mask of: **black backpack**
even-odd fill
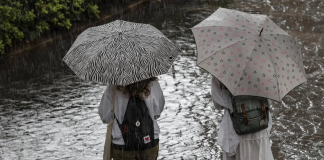
[[[154,141],[154,128],[153,121],[149,115],[149,111],[146,105],[144,100],[142,100],[137,96],[130,96],[128,104],[125,113],[123,122],[121,123],[116,119],[119,127],[121,131],[125,144],[122,149],[125,150],[143,150],[148,149],[153,147],[157,144],[155,139]]]

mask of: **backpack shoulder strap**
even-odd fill
[[[115,101],[116,91],[116,85],[113,90],[113,94],[112,105],[112,110],[114,114],[113,113],[113,118],[114,120],[116,116],[115,115],[114,109],[115,105]]]

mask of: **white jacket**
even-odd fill
[[[262,139],[266,138],[265,142],[267,146],[271,146],[269,139],[270,135],[270,131],[272,126],[272,120],[270,112],[269,115],[269,119],[268,128],[264,130],[251,134],[243,135],[241,136],[237,134],[236,133],[233,127],[232,123],[228,109],[233,110],[230,97],[229,95],[229,91],[225,89],[221,90],[220,87],[220,82],[214,76],[212,79],[211,90],[211,94],[213,102],[216,108],[216,109],[220,110],[224,109],[224,113],[220,127],[218,132],[218,136],[217,143],[222,147],[225,152],[231,156],[235,155],[237,150],[238,145],[244,141],[244,144],[240,144],[243,146],[244,145],[246,151],[248,151],[250,147],[252,147],[251,143],[260,143],[261,139]],[[259,155],[261,156],[265,156],[272,157],[272,155],[271,150],[270,153],[265,153],[267,154],[271,154],[270,156],[266,155]],[[269,104],[272,102],[268,100]],[[258,152],[257,150],[254,152]],[[242,157],[242,152],[241,155]],[[262,154],[264,153],[259,153]]]
[[[154,125],[154,139],[160,138],[159,137],[160,130],[156,120],[160,115],[164,108],[165,101],[162,90],[158,82],[159,81],[151,81],[149,85],[150,85],[150,95],[144,100],[147,106]],[[113,90],[116,85],[108,85],[102,97],[99,107],[98,112],[104,124],[112,121],[113,115],[114,114],[111,112],[112,106]],[[115,101],[114,111],[116,117],[120,123],[123,121],[128,102],[130,96],[123,94],[123,92],[116,90]],[[112,130],[112,136],[113,138],[112,143],[119,145],[123,145],[125,144],[119,127],[118,126],[116,119],[114,119],[114,124]]]

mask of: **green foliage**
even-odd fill
[[[12,39],[20,39],[24,37],[24,35],[22,31],[18,28],[20,24],[16,22],[21,22],[23,23],[31,19],[33,16],[29,14],[23,15],[22,11],[19,9],[23,6],[18,2],[8,2],[9,5],[4,6],[0,3],[0,17],[1,15],[0,24],[0,40],[2,45],[9,45],[12,43]],[[0,52],[4,53],[3,49]]]
[[[99,10],[97,5],[95,4],[98,0],[93,1],[89,0],[0,0],[0,53],[5,54],[5,48],[9,46],[14,42],[22,41],[26,41],[36,39],[44,33],[51,30],[70,29],[73,21],[79,21],[89,19],[99,18]]]
[[[88,3],[87,10],[88,14],[90,18],[99,18],[99,13],[98,6],[97,5],[89,4]]]
[[[0,53],[4,53],[4,49],[5,45],[4,45],[2,40],[0,40]]]

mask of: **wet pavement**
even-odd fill
[[[259,11],[270,16],[272,20],[294,37],[303,45],[302,49],[304,64],[308,78],[308,82],[294,89],[283,99],[283,103],[276,103],[271,110],[273,115],[273,126],[271,138],[273,143],[272,148],[275,159],[312,159],[320,160],[324,159],[324,102],[323,98],[324,94],[324,49],[323,45],[324,29],[324,2],[320,0],[305,1],[301,0],[269,0],[265,1],[243,0],[234,0],[228,4],[210,0],[180,0],[175,2],[169,1],[153,4],[146,8],[121,15],[120,19],[137,22],[149,23],[155,26],[182,48],[183,52],[175,62],[173,72],[158,77],[166,99],[166,106],[158,122],[161,129],[159,159],[171,160],[176,159],[190,160],[195,159],[220,159],[222,153],[220,147],[216,145],[217,132],[223,113],[214,108],[210,99],[210,75],[203,70],[196,66],[195,49],[195,43],[189,28],[194,26],[216,10],[220,6],[234,9]],[[8,64],[0,69],[0,133],[0,160],[41,160],[45,159],[54,160],[68,159],[75,160],[88,159],[93,160],[102,158],[103,149],[106,127],[100,119],[96,111],[106,85],[80,81],[61,60],[75,39],[75,35],[70,38],[57,40],[53,45],[47,46],[30,51],[23,56],[19,55]]]

